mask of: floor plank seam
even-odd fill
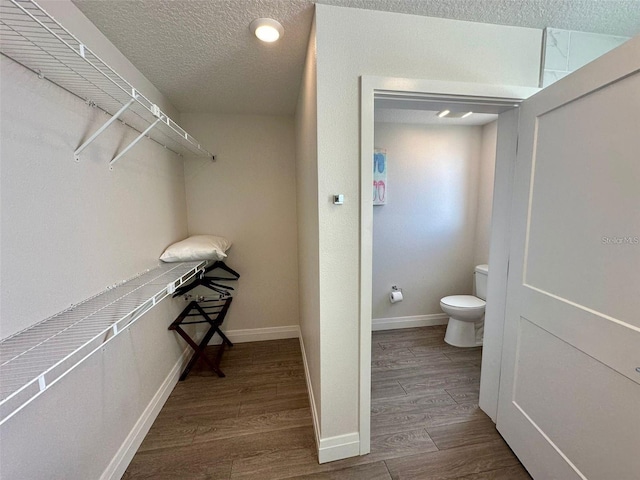
[[[401,381],[397,381],[399,386],[400,386],[403,391],[404,391],[405,395],[409,395],[407,391],[400,382]]]
[[[455,397],[452,396],[450,392],[446,389],[444,389],[444,392],[456,403],[454,404],[460,405],[461,403],[457,401]]]
[[[388,474],[389,478],[389,479],[393,480],[393,477],[389,468],[387,464],[387,463],[386,459],[383,463],[384,464]]]

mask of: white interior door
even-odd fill
[[[520,113],[519,140],[513,195],[511,250],[497,428],[535,479],[640,480],[640,36],[523,102]]]

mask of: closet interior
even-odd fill
[[[113,286],[99,294],[12,335],[0,341],[0,425],[10,418],[120,333],[165,298],[173,294],[196,276],[203,278],[206,261],[162,264],[136,277]],[[0,4],[0,41],[2,53],[35,73],[42,79],[46,79],[108,114],[104,124],[80,142],[73,155],[76,161],[81,161],[87,148],[117,120],[138,132],[135,138],[119,150],[107,163],[110,168],[146,136],[179,156],[190,154],[213,159],[213,155],[201,146],[199,142],[85,45],[37,4],[29,0],[3,0]]]

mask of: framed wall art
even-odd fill
[[[373,167],[374,171],[373,180],[373,205],[383,205],[387,203],[387,154],[386,149],[375,148],[374,151]]]

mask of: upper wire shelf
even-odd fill
[[[114,121],[118,118],[141,134],[132,143],[111,160],[112,165],[145,135],[178,155],[189,153],[214,158],[197,140],[178,125],[156,105],[138,91],[36,3],[32,0],[0,0],[0,52],[52,82],[112,115],[111,119],[76,150],[75,155],[77,161],[82,150]]]
[[[205,269],[206,261],[162,264],[136,277],[111,288],[87,300],[0,341],[0,425],[10,418],[71,371],[85,359],[102,347],[161,301]]]

